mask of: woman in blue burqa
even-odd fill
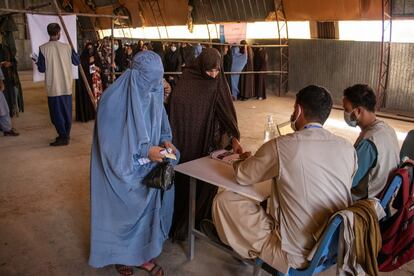
[[[247,63],[247,54],[246,47],[244,46],[238,47],[234,46],[231,48],[232,56],[232,64],[231,71],[234,72],[242,72]],[[239,83],[240,79],[240,75],[236,74],[232,74],[231,77],[231,91],[233,99],[233,100],[237,100],[240,95]]]
[[[161,253],[164,241],[167,239],[171,224],[174,202],[174,187],[164,192],[158,189],[149,188],[143,183],[143,179],[163,158],[162,151],[165,147],[177,151],[171,142],[172,138],[171,130],[163,104],[163,67],[160,57],[152,51],[142,51],[133,58],[132,69],[129,69],[106,90],[101,99],[98,108],[93,140],[91,162],[91,247],[89,264],[94,267],[101,267],[113,264],[121,275],[132,275],[134,267],[145,270],[152,275],[163,276],[163,270],[152,260]]]

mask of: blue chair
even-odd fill
[[[398,175],[396,175],[392,180],[381,201],[381,205],[383,208],[383,209],[387,211],[388,210],[388,206],[392,198],[396,192],[400,187],[402,184],[402,177]],[[388,212],[387,215],[389,215]]]
[[[339,233],[340,225],[342,222],[342,217],[337,214],[332,220],[322,236],[322,240],[308,268],[302,270],[296,269],[290,269],[287,275],[292,276],[310,276],[324,271],[336,263],[337,255]],[[382,207],[386,210],[393,196],[400,187],[402,183],[402,177],[397,175],[393,179],[380,203]],[[262,261],[261,259],[257,258],[255,262],[254,272],[254,276],[259,276],[262,268],[273,275],[282,276],[284,275]],[[387,211],[387,217],[390,215]]]
[[[412,131],[409,131],[402,145],[400,152],[400,159],[402,160],[406,157],[410,158],[410,159],[414,160],[414,130],[410,130]]]
[[[321,243],[316,251],[314,256],[309,265],[306,269],[301,270],[297,269],[290,269],[287,275],[294,276],[298,276],[313,275],[321,272],[327,269],[336,263],[338,246],[338,241],[340,230],[340,226],[342,222],[342,217],[337,214],[331,221],[324,233],[321,239]],[[284,275],[268,265],[261,260],[262,259],[257,258],[255,262],[254,272],[254,276],[259,276],[262,268],[273,275],[277,275],[280,276]]]

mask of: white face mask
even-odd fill
[[[347,124],[352,127],[356,127],[357,125],[357,121],[356,119],[352,119],[352,115],[353,111],[350,112],[344,111],[344,119]]]
[[[178,49],[174,46],[172,46],[171,49],[172,52],[174,52]]]
[[[118,44],[114,44],[113,48],[114,46],[114,51],[117,51],[119,49],[119,45]]]
[[[301,109],[299,105],[298,107],[299,111],[297,117],[294,119],[293,120],[294,115],[293,113],[290,120],[291,122],[291,128],[295,131],[297,131],[298,130],[296,126],[296,123],[301,114]]]

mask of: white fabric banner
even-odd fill
[[[228,43],[234,43],[239,44],[241,40],[246,40],[246,35],[247,23],[225,23],[224,25],[223,23],[224,29],[224,33],[225,41]]]
[[[61,24],[58,16],[41,15],[27,14],[27,18],[31,41],[32,53],[26,53],[29,55],[34,54],[38,56],[39,54],[39,46],[49,41],[49,36],[47,32],[47,25],[51,23],[58,23],[60,26]],[[72,41],[74,43],[75,51],[77,51],[77,38],[76,19],[76,15],[65,15],[63,19],[67,28]],[[33,61],[33,81],[35,82],[44,81],[44,73],[40,73],[37,68],[36,64]],[[65,33],[62,26],[60,41],[64,43],[68,43]],[[77,66],[72,66],[73,79],[78,79],[78,70]]]

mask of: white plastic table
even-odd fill
[[[208,183],[234,192],[252,199],[259,202],[266,200],[269,196],[271,191],[271,181],[267,181],[246,186],[241,185],[236,182],[234,172],[232,166],[220,161],[214,160],[209,157],[205,157],[178,165],[175,167],[175,171],[190,176],[189,216],[189,227],[188,225],[189,240],[187,252],[187,256],[190,261],[194,258],[194,247],[195,237],[205,240],[217,247],[231,254],[235,255],[236,253],[212,241],[203,233],[195,229],[195,214],[196,192],[196,179],[201,180]]]

